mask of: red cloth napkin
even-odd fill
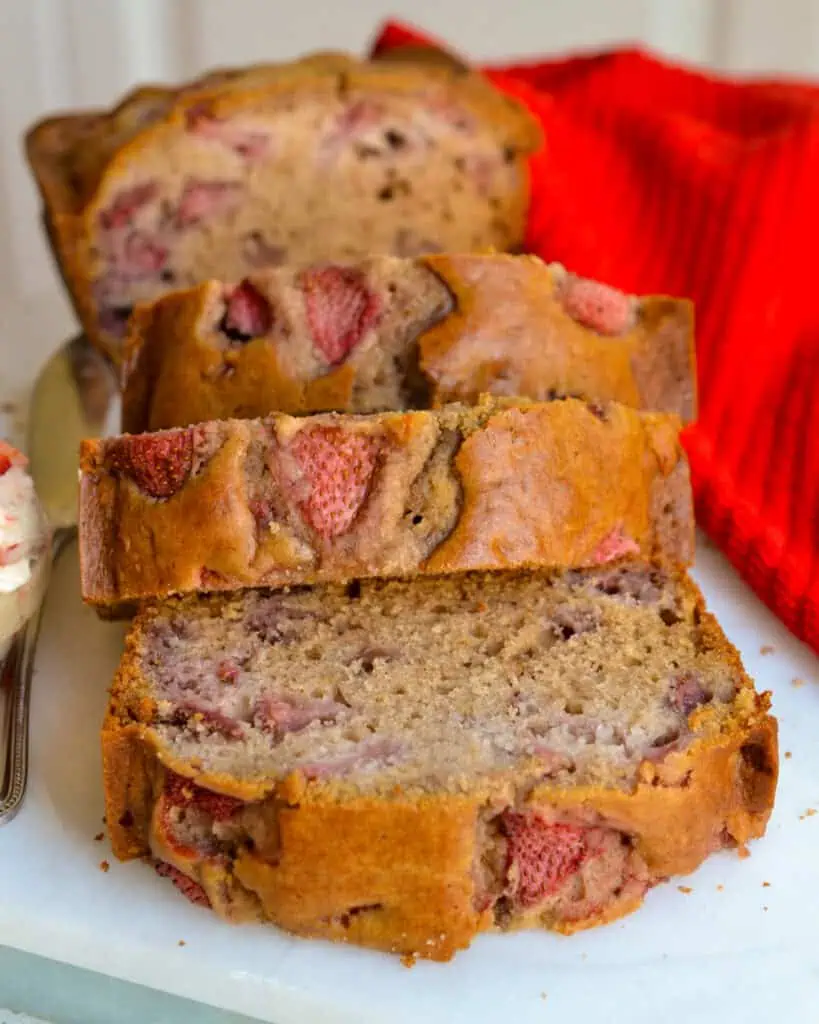
[[[542,122],[547,146],[532,162],[532,199],[527,242],[528,250],[633,293],[666,293],[693,298],[696,304],[700,417],[683,435],[691,464],[699,522],[761,598],[795,634],[819,651],[819,278],[815,245],[819,246],[819,88],[805,83],[768,81],[732,82],[661,61],[636,48],[484,70],[497,86],[521,99]],[[373,49],[434,42],[400,24],[386,24]]]

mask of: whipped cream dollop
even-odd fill
[[[35,563],[42,553],[45,540],[45,531],[32,479],[26,471],[27,460],[24,455],[0,439],[0,594],[13,592],[24,586],[31,578]]]

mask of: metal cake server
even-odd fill
[[[27,443],[29,467],[39,499],[53,531],[50,556],[52,565],[77,531],[78,453],[81,440],[117,432],[119,428],[120,404],[117,377],[112,365],[92,347],[84,335],[78,335],[59,348],[43,367],[34,385],[29,412]],[[31,678],[44,601],[40,600],[35,612],[17,635],[0,670],[0,681],[8,692],[8,709],[4,730],[5,770],[0,791],[0,825],[7,824],[20,809],[25,792],[28,772],[28,730]]]

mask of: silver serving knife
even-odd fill
[[[29,412],[27,443],[29,467],[39,499],[53,531],[51,558],[53,563],[70,540],[76,535],[78,498],[78,451],[82,439],[105,436],[119,431],[120,403],[117,376],[111,364],[81,335],[65,343],[45,364],[34,385]],[[28,727],[31,678],[43,604],[42,599],[35,612],[16,637],[0,670],[0,684],[7,689],[9,710],[5,725],[5,765],[0,792],[0,826],[10,821],[20,808],[25,793],[28,771]]]

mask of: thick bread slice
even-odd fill
[[[219,419],[254,417],[277,411],[299,414],[326,411],[364,413],[476,401],[481,393],[544,400],[555,394],[572,394],[599,401],[616,400],[638,408],[677,413],[686,423],[695,416],[697,399],[691,302],[663,297],[632,298],[602,284],[582,279],[532,256],[487,255],[441,255],[412,259],[377,257],[349,266],[284,267],[252,273],[236,286],[213,281],[170,294],[139,308],[131,320],[123,371],[123,431],[135,433]]]
[[[215,72],[179,88],[142,87],[111,110],[64,114],[38,123],[26,135],[27,154],[43,199],[45,226],[73,301],[88,336],[117,359],[128,316],[135,303],[211,277],[238,280],[253,268],[285,262],[304,263],[324,259],[349,260],[376,253],[407,255],[444,250],[515,249],[522,241],[528,202],[527,156],[540,145],[540,127],[521,105],[494,89],[483,76],[457,67],[389,61],[360,62],[338,54],[320,54],[292,63]]]
[[[132,627],[103,730],[106,814],[114,851],[121,858],[147,856],[189,897],[234,920],[267,920],[299,934],[333,938],[405,954],[446,959],[484,929],[541,926],[565,932],[600,924],[636,908],[651,885],[691,870],[716,849],[738,846],[764,833],[777,781],[776,722],[690,580],[655,568],[629,567],[560,574],[497,574],[356,584],[294,591],[179,599],[143,609]]]
[[[328,414],[297,418],[278,413],[261,420],[229,420],[152,434],[84,442],[81,455],[80,550],[83,597],[100,607],[178,593],[390,576],[530,567],[583,567],[637,555],[675,566],[689,564],[693,549],[693,516],[687,463],[679,441],[679,419],[670,415],[642,413],[613,403],[604,406],[568,399],[539,404],[487,400],[475,407],[447,406],[440,410],[351,416]]]

